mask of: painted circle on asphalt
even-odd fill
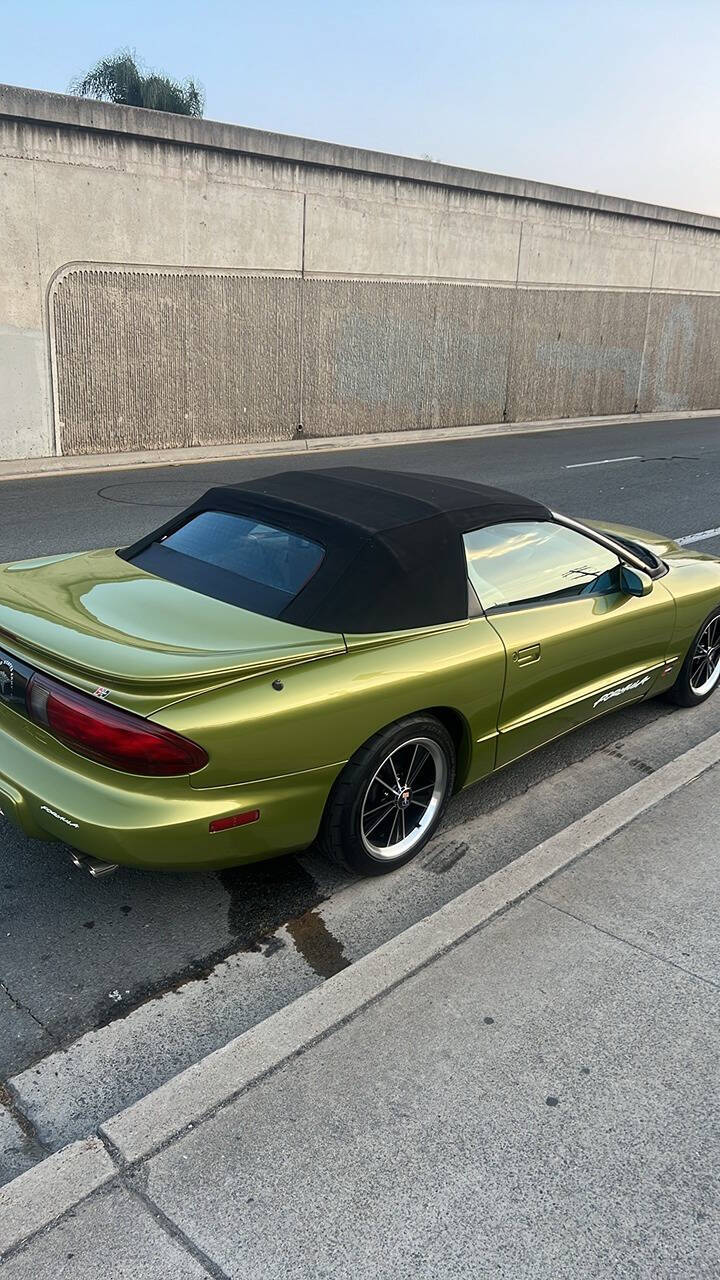
[[[106,500],[125,505],[136,505],[154,507],[165,507],[178,509],[186,506],[200,496],[209,488],[222,481],[206,479],[202,481],[167,481],[151,480],[128,483],[118,483],[105,486],[98,490],[98,496]]]

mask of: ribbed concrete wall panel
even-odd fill
[[[61,448],[68,455],[264,440],[290,436],[299,419],[299,279],[203,273],[88,269],[70,269],[54,284],[50,302],[53,331],[54,376]]]
[[[512,421],[632,413],[637,397],[642,358],[647,301],[647,293],[584,290],[517,290],[506,416]]]
[[[506,382],[513,290],[499,288],[429,284],[313,279],[304,282],[304,424],[307,435],[335,435],[490,422],[502,418]]]
[[[714,407],[720,403],[720,298],[614,290],[518,289],[488,286],[268,276],[181,270],[82,267],[69,267],[54,283],[50,297],[53,367],[60,445],[66,455],[290,439],[301,419],[307,436],[328,436],[497,422]]]
[[[638,408],[643,411],[715,408],[720,402],[720,299],[713,296],[655,294],[651,298],[648,314],[647,337]]]

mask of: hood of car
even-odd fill
[[[691,547],[685,546],[662,534],[606,521],[587,520],[583,522],[590,528],[636,542],[647,547],[658,557],[663,560],[684,560],[718,562],[718,558]]]
[[[590,528],[636,542],[647,547],[657,556],[664,560],[668,555],[684,552],[682,548],[673,540],[663,535],[653,532],[607,521],[588,520],[583,522]]]
[[[119,558],[112,549],[10,564],[0,568],[0,647],[59,676],[78,676],[80,684],[107,684],[113,692],[125,688],[149,693],[157,704],[158,696],[174,696],[275,667],[345,651],[343,636],[316,632],[246,611],[153,576]]]

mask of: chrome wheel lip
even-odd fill
[[[380,861],[395,861],[415,849],[425,837],[445,799],[448,777],[448,763],[442,747],[432,738],[419,736],[409,738],[388,752],[366,787],[360,813],[360,836],[365,852],[374,859]],[[407,816],[410,812],[410,803],[397,803],[409,790],[412,803],[412,788],[407,788],[407,780],[399,776],[393,757],[414,747],[424,753],[423,770],[430,760],[434,768],[434,776],[424,789],[422,814],[411,830],[407,832]],[[390,841],[386,846],[369,839],[372,832],[371,806],[367,802],[376,783],[390,793],[391,789],[381,776],[384,770],[386,778],[391,778],[398,783],[392,790],[394,798],[392,802],[398,814],[397,831],[404,831],[405,835],[393,841],[394,827],[390,830]],[[407,772],[413,776],[413,764]],[[393,809],[388,809],[389,816]]]
[[[707,623],[696,642],[690,664],[690,686],[695,696],[702,696],[710,692],[720,680],[720,614]]]

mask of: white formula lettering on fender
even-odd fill
[[[593,705],[595,707],[607,701],[621,696],[626,693],[641,687],[649,682],[651,677],[648,675],[643,678],[631,681],[616,689],[609,691],[597,698]]]
[[[79,828],[79,824],[69,819],[48,806],[44,804],[40,806],[41,810],[45,812],[62,823],[72,828],[77,829]]]

